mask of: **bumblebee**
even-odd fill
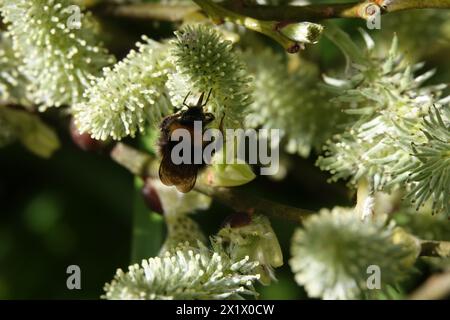
[[[194,158],[194,154],[199,151],[197,146],[200,146],[203,156],[203,149],[205,145],[203,141],[203,132],[197,132],[194,125],[194,121],[201,121],[202,125],[201,127],[203,131],[205,127],[215,119],[214,115],[210,113],[205,113],[203,109],[207,104],[211,94],[211,89],[205,101],[203,104],[204,93],[202,93],[196,105],[186,105],[189,94],[184,99],[183,104],[187,109],[168,116],[164,118],[160,126],[159,150],[162,160],[159,169],[159,176],[162,183],[168,186],[176,186],[177,190],[184,193],[188,192],[194,187],[199,171],[206,166],[202,156],[201,163],[195,163]],[[191,144],[191,158],[189,163],[185,163],[175,164],[172,159],[172,149],[180,142],[171,140],[173,132],[178,129],[185,129],[189,132]],[[195,137],[200,137],[202,141],[194,141]]]

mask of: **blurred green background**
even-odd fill
[[[0,156],[0,299],[93,298],[99,298],[103,283],[111,279],[117,267],[126,266],[129,260],[131,225],[131,216],[133,184],[132,177],[105,157],[83,153],[66,140],[62,149],[50,160],[42,160],[27,152],[18,144],[2,150]],[[82,275],[82,290],[66,290],[66,268],[72,264],[80,265]]]

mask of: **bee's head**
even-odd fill
[[[189,106],[187,110],[183,111],[180,118],[181,121],[191,122],[196,121],[202,121],[203,119],[203,107],[201,106]]]

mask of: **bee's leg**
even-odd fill
[[[186,96],[183,101],[183,105],[189,107],[186,103],[187,100],[191,93],[191,92],[190,90]]]
[[[203,121],[205,125],[210,123],[215,120],[215,116],[211,113],[204,113],[204,121]]]

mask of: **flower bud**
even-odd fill
[[[207,183],[213,186],[226,187],[231,187],[243,185],[251,181],[256,178],[256,176],[249,165],[245,163],[227,163],[228,157],[225,156],[226,150],[225,152],[223,147],[221,150],[214,155],[212,161],[212,165],[207,168],[206,175]]]
[[[301,22],[299,23],[295,23],[280,25],[278,27],[278,31],[285,36],[290,39],[297,42],[304,43],[313,43],[311,44],[317,43],[321,34],[323,30],[323,26],[314,23],[306,22]]]
[[[249,213],[245,212],[236,212],[226,217],[222,226],[223,227],[230,226],[231,228],[235,228],[242,227],[248,225],[252,222],[251,216]]]
[[[142,194],[145,202],[148,208],[154,212],[161,214],[165,213],[164,212],[161,202],[160,198],[155,187],[153,186],[152,181],[150,178],[146,178],[148,179],[145,179],[144,185],[142,189]]]
[[[80,132],[75,124],[73,118],[70,123],[70,133],[72,140],[78,147],[84,151],[88,151],[90,152],[94,151],[98,151],[102,149],[104,145],[102,141],[94,139],[87,133],[80,133]]]

